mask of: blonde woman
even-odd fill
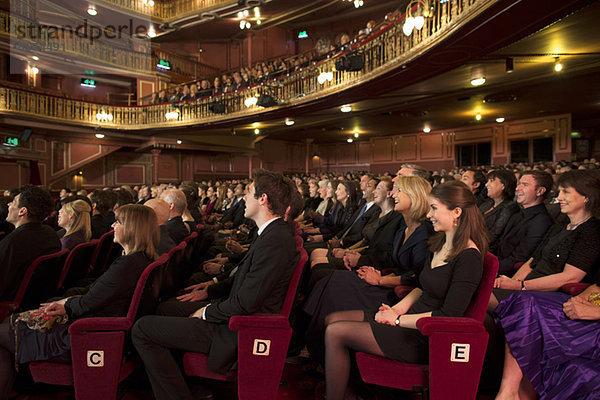
[[[90,204],[83,200],[75,200],[64,204],[59,211],[58,218],[58,225],[67,231],[60,240],[62,250],[67,249],[71,249],[79,244],[90,241],[91,235],[91,208]]]

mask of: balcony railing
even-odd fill
[[[155,105],[123,107],[105,105],[49,96],[26,91],[0,87],[0,113],[17,114],[75,124],[104,127],[110,129],[132,130],[181,126],[206,123],[259,114],[266,110],[255,105],[246,106],[246,99],[264,94],[270,94],[279,101],[279,107],[301,104],[334,94],[351,86],[371,80],[388,71],[395,69],[417,56],[426,48],[441,40],[454,28],[495,0],[451,0],[443,3],[434,2],[433,17],[427,18],[422,30],[415,30],[409,37],[402,33],[402,24],[392,24],[349,49],[346,54],[361,54],[364,59],[364,66],[360,71],[348,72],[335,70],[335,63],[341,55],[330,58],[271,82],[252,87],[202,99],[198,101]],[[331,80],[319,79],[319,74],[330,73]]]
[[[208,11],[217,7],[236,2],[231,0],[177,0],[166,2],[159,0],[155,0],[155,4],[151,7],[147,2],[145,3],[141,0],[99,0],[103,3],[143,15],[149,16],[156,20],[163,22],[171,21],[194,14],[198,14],[202,12]]]

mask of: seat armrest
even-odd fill
[[[69,328],[69,334],[80,333],[86,331],[94,331],[98,332],[107,331],[125,331],[131,328],[132,324],[124,317],[106,317],[102,318],[98,317],[99,318],[86,318],[75,321]]]
[[[289,327],[289,322],[287,317],[279,314],[253,314],[255,315],[239,316],[234,316],[230,318],[229,324],[229,328],[233,330],[240,330],[246,328],[269,328],[284,329]]]
[[[588,283],[576,282],[578,283],[570,283],[563,285],[561,289],[566,293],[574,296],[579,294],[585,290],[586,288],[590,286],[590,284]]]
[[[461,317],[458,318],[454,317],[422,317],[417,322],[417,327],[423,335],[429,336],[435,333],[471,333],[484,332],[485,329],[482,323],[474,319]]]
[[[399,298],[403,298],[404,297],[414,289],[415,289],[415,286],[403,285],[398,285],[394,287],[394,291],[395,295]]]

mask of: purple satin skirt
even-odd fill
[[[523,373],[530,381],[542,400],[574,399],[596,400],[600,399],[600,321],[572,321],[563,314],[562,305],[571,297],[567,294],[554,292],[533,292],[516,292],[501,302],[496,310],[496,322],[503,328],[507,342]]]

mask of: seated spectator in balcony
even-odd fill
[[[190,86],[190,100],[192,100],[197,101],[199,98],[199,94],[198,87],[196,83],[195,83],[191,85]]]
[[[185,101],[191,99],[190,94],[190,88],[188,85],[184,85],[182,91],[180,98],[179,96],[179,101]]]
[[[182,215],[187,206],[185,194],[180,189],[168,189],[163,194],[163,199],[169,206],[170,211],[169,218],[166,224],[170,235],[176,244],[181,243],[189,234],[188,228],[183,221]]]
[[[345,33],[343,33],[340,35],[339,42],[339,48],[338,46],[339,51],[343,51],[349,48],[351,44],[351,40],[349,34]]]
[[[156,214],[160,237],[157,250],[159,255],[167,253],[172,249],[177,246],[177,243],[172,239],[166,224],[170,216],[170,208],[168,203],[160,199],[151,199],[144,204],[144,205],[153,209]]]
[[[219,77],[215,77],[213,83],[213,95],[221,94],[223,91],[221,80]]]
[[[160,92],[159,90],[158,96],[157,103],[161,103],[160,104],[169,102],[169,98],[167,95],[167,94],[166,90],[161,90]]]
[[[200,81],[200,87],[197,96],[199,97],[197,98],[206,97],[212,95],[212,89],[210,88],[210,84],[208,80],[204,79]]]
[[[600,258],[600,222],[595,216],[600,214],[600,173],[596,170],[575,170],[562,174],[559,178],[557,184],[560,190],[558,198],[562,213],[568,215],[569,223],[558,223],[551,227],[531,258],[518,270],[512,278],[502,275],[496,279],[488,310],[493,311],[501,300],[506,298],[515,291],[527,290],[554,291],[559,290],[564,284],[584,281],[589,283],[598,269]]]
[[[125,254],[115,260],[103,274],[90,287],[72,289],[77,295],[41,305],[40,310],[48,317],[66,316],[66,321],[55,324],[49,332],[30,328],[26,321],[14,320],[5,320],[0,326],[0,395],[5,398],[12,385],[15,373],[15,363],[22,364],[34,361],[51,360],[66,363],[71,363],[69,326],[74,321],[81,318],[100,317],[124,317],[127,313],[138,279],[146,267],[158,257],[155,249],[158,244],[159,237],[156,217],[150,208],[139,205],[128,205],[118,210],[115,226],[115,241],[124,248]],[[28,243],[30,249],[33,243]]]
[[[513,201],[517,181],[513,173],[507,170],[494,170],[488,174],[486,186],[489,199],[479,207],[484,217],[488,231],[490,252],[496,253],[498,242],[506,225],[513,214],[517,213],[519,209],[518,205]]]
[[[94,190],[89,196],[92,206],[91,228],[92,232],[92,239],[99,239],[104,234],[111,230],[111,225],[107,224],[107,215],[111,209],[111,200],[109,195],[106,191],[98,190]]]
[[[510,218],[499,241],[496,254],[499,260],[499,274],[511,276],[515,273],[514,265],[519,262],[523,263],[529,259],[544,237],[547,231],[554,222],[547,211],[544,202],[553,187],[553,181],[551,176],[545,172],[533,170],[524,172],[516,189],[516,201],[521,206],[521,210]]]
[[[149,99],[147,104],[157,104],[159,101],[158,97],[158,93],[154,92],[153,94],[152,92],[150,99]]]
[[[241,73],[242,81],[242,87],[249,87],[251,84],[251,79],[248,73],[247,72],[243,72]]]
[[[169,102],[178,102],[181,96],[182,96],[181,89],[178,85],[177,88],[176,86],[173,93],[169,98]]]
[[[223,92],[229,92],[233,90],[234,89],[233,80],[231,76],[227,75],[224,80],[223,82],[224,82]]]
[[[65,233],[60,240],[62,250],[66,249],[70,250],[79,244],[87,242],[91,239],[91,207],[89,203],[83,200],[76,200],[74,201],[66,202],[59,211],[58,216],[58,226],[65,229]]]
[[[235,72],[234,75],[234,89],[240,89],[248,86],[248,85],[242,78],[241,74],[237,72]]]
[[[461,181],[467,185],[474,195],[475,195],[478,207],[485,202],[487,198],[486,193],[487,191],[485,187],[486,180],[485,176],[481,170],[472,169],[468,169],[462,174]]]
[[[61,247],[58,235],[48,226],[41,223],[53,210],[52,198],[46,189],[32,186],[24,186],[21,191],[8,205],[8,214],[6,220],[15,226],[15,230],[6,236],[0,243],[0,300],[12,300],[16,294],[19,285],[25,274],[27,268],[37,257],[60,251]]]

